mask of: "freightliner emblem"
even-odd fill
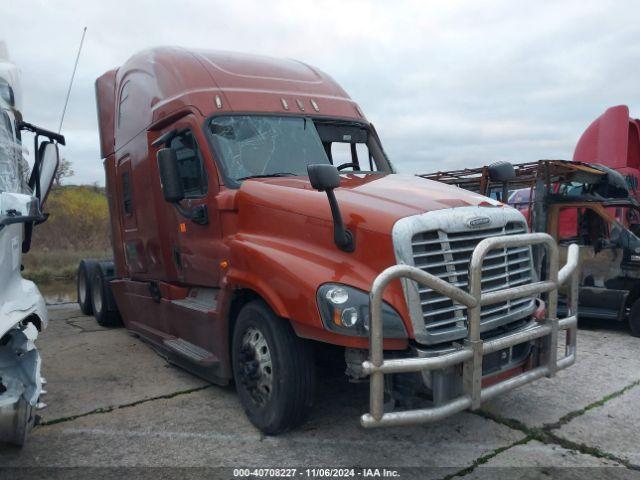
[[[467,221],[467,225],[472,228],[476,228],[482,226],[487,225],[491,223],[491,219],[488,217],[475,217],[473,218],[472,218]]]

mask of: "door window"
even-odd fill
[[[379,169],[373,155],[370,150],[370,143],[371,139],[368,133],[363,129],[351,127],[346,127],[322,125],[319,130],[325,150],[330,158],[333,165],[337,167],[347,164],[352,164],[354,165],[344,167],[341,171],[348,172],[355,171],[372,172],[379,171]]]

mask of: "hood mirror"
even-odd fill
[[[340,249],[346,252],[353,252],[355,248],[354,236],[349,230],[345,228],[344,224],[335,195],[333,189],[340,187],[340,177],[336,167],[329,164],[312,164],[307,166],[308,175],[312,187],[319,191],[324,191],[328,198],[332,214],[334,229],[334,242]]]
[[[502,188],[500,201],[506,204],[508,202],[509,186],[508,187],[509,181],[516,178],[516,173],[512,164],[505,161],[499,161],[489,165],[488,168],[489,177],[492,182],[501,183]]]
[[[307,167],[308,174],[311,185],[314,189],[321,191],[326,191],[330,189],[338,188],[340,185],[340,176],[337,168],[329,164],[312,164]]]

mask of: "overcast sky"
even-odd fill
[[[67,142],[64,155],[72,161],[76,175],[66,183],[103,183],[94,99],[94,80],[105,71],[123,63],[134,52],[151,46],[168,45],[240,51],[297,59],[313,65],[335,77],[376,126],[389,157],[402,172],[423,172],[467,166],[478,166],[498,159],[519,162],[547,158],[571,158],[579,134],[610,105],[629,104],[633,116],[640,116],[640,6],[639,2],[569,1],[561,2],[471,1],[408,2],[304,1],[162,1],[138,2],[134,0],[86,1],[47,1],[3,0],[0,9],[0,40],[5,39],[12,60],[21,67],[23,84],[23,112],[26,121],[56,130],[83,26],[89,27],[63,129]]]

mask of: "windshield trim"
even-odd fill
[[[209,122],[214,118],[219,117],[242,116],[282,117],[308,119],[314,122],[346,122],[358,127],[365,128],[374,138],[377,143],[381,153],[389,168],[388,172],[355,171],[343,172],[339,174],[348,173],[366,173],[371,174],[378,173],[382,174],[395,173],[397,172],[388,158],[375,129],[372,124],[352,118],[347,117],[311,115],[306,115],[297,113],[279,112],[268,112],[235,111],[231,112],[218,112],[206,116],[201,128],[204,135],[213,158],[214,163],[223,182],[224,186],[231,189],[239,189],[244,180],[239,181],[232,177],[228,176],[222,160],[222,156],[211,136],[208,129]],[[307,175],[295,175],[299,178]]]

